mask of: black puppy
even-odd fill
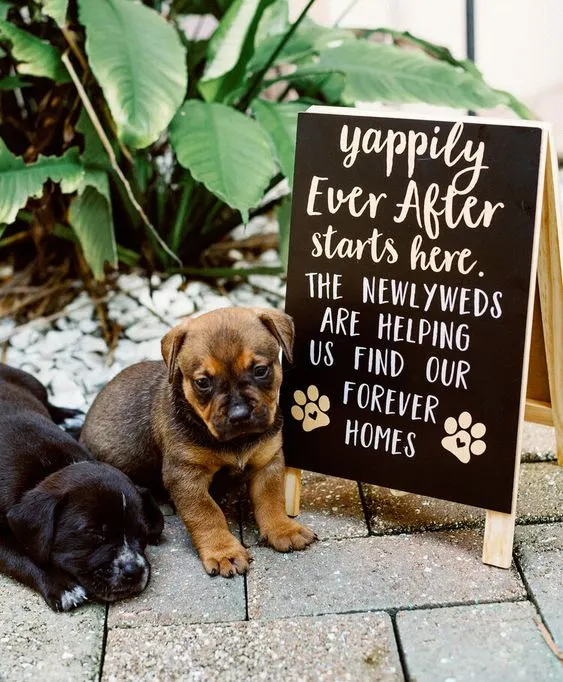
[[[150,568],[144,553],[147,541],[155,543],[163,530],[163,516],[148,491],[137,489],[126,475],[109,465],[95,461],[88,451],[55,424],[73,412],[48,404],[46,388],[29,374],[0,363],[0,571],[38,591],[52,609],[66,611],[76,607],[89,597],[105,601],[115,601],[141,592],[148,583]]]

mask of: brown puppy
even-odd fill
[[[102,390],[87,415],[81,439],[96,457],[121,469],[137,483],[155,490],[162,485],[169,492],[208,574],[229,577],[248,570],[249,553],[229,531],[224,514],[208,492],[215,473],[224,468],[247,473],[256,518],[262,537],[279,552],[303,549],[315,539],[314,532],[287,517],[284,508],[284,463],[281,432],[282,418],[278,403],[282,374],[279,358],[280,347],[290,360],[295,329],[291,318],[278,310],[261,309],[225,308],[183,321],[162,339],[162,351],[165,362],[142,362],[125,369]]]

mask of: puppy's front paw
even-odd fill
[[[59,612],[67,612],[76,608],[88,600],[87,594],[84,588],[76,583],[69,577],[62,575],[49,576],[42,592],[43,597],[52,610]]]
[[[316,534],[308,528],[291,519],[287,519],[268,529],[262,533],[262,540],[266,542],[279,552],[290,552],[294,550],[303,550],[317,538]]]
[[[244,574],[248,569],[250,559],[247,550],[229,532],[215,539],[213,544],[201,546],[199,550],[200,557],[207,573],[212,576],[220,575],[229,578],[239,574]]]

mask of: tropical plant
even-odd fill
[[[264,201],[265,195],[285,178],[291,188],[297,113],[312,104],[355,105],[358,101],[399,103],[422,102],[472,110],[503,105],[525,116],[527,111],[509,94],[489,87],[472,63],[455,60],[448,51],[407,34],[385,30],[361,33],[317,25],[305,15],[315,0],[310,0],[296,22],[289,21],[288,0],[111,0],[0,0],[0,237],[0,247],[33,226],[35,244],[44,237],[76,241],[96,278],[103,278],[105,265],[134,264],[141,258],[156,267],[196,266],[203,251],[240,223],[279,204],[280,197]],[[288,200],[278,205],[282,237],[287,234]],[[197,31],[210,24],[216,28],[203,40]]]

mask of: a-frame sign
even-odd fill
[[[299,116],[293,196],[286,309],[297,324],[293,366],[287,366],[281,396],[285,413],[286,503],[290,516],[299,512],[300,472],[302,468],[487,508],[483,562],[503,567],[511,564],[523,418],[555,426],[559,460],[563,465],[563,276],[555,149],[549,124],[477,118],[442,120],[328,107],[313,107]]]

